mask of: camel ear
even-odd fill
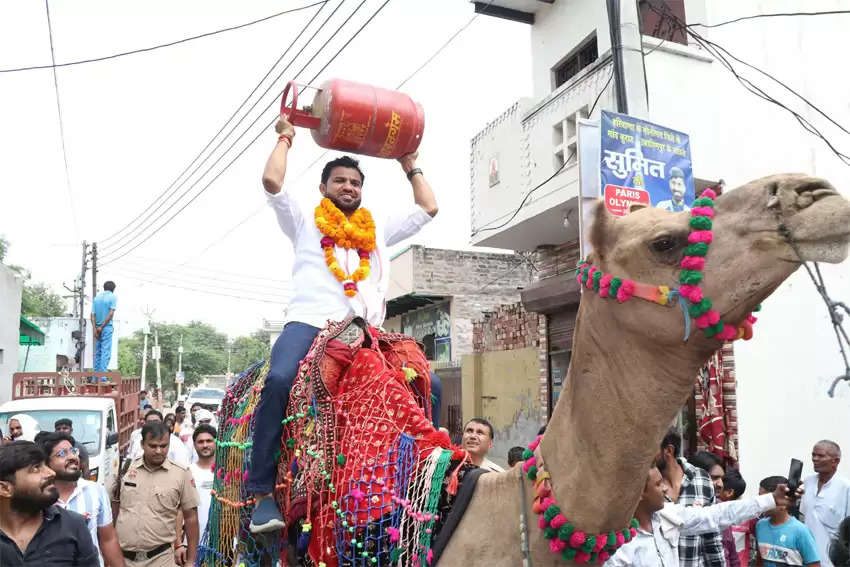
[[[641,209],[643,209],[647,208],[647,205],[640,203],[632,203],[629,208],[629,212],[630,214],[635,212]]]
[[[610,241],[613,228],[614,218],[608,211],[605,205],[604,201],[600,200],[596,206],[593,223],[590,228],[589,237],[592,248],[597,257],[601,259],[605,257],[610,248],[611,243]]]

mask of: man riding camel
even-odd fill
[[[374,218],[368,209],[360,207],[364,176],[357,161],[345,155],[327,163],[321,173],[320,195],[297,195],[291,190],[283,190],[288,155],[296,132],[289,122],[281,117],[276,126],[278,141],[266,164],[262,180],[269,203],[275,211],[281,229],[293,244],[295,255],[292,277],[295,293],[288,307],[288,322],[271,351],[270,366],[256,411],[251,462],[247,487],[258,499],[249,526],[253,533],[281,530],[285,525],[273,496],[278,462],[275,457],[280,448],[285,412],[299,363],[306,355],[318,333],[330,321],[340,321],[351,315],[362,317],[372,326],[381,326],[385,315],[385,297],[389,282],[390,258],[388,248],[414,235],[437,214],[438,208],[434,194],[421,169],[416,166],[417,153],[408,154],[398,160],[412,187],[414,203],[385,217]],[[439,385],[432,374],[432,389],[437,400],[433,407],[434,416],[439,416]]]

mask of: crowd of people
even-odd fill
[[[208,519],[213,481],[213,463],[217,433],[214,414],[198,406],[188,416],[185,409],[163,416],[161,412],[149,408],[134,435],[132,445],[118,475],[112,475],[105,486],[86,478],[85,448],[73,438],[73,423],[67,419],[57,420],[54,432],[40,432],[31,439],[25,439],[18,426],[14,426],[15,436],[0,446],[0,563],[3,567],[71,565],[90,567],[166,567],[194,565],[199,540]]]

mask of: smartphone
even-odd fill
[[[798,487],[800,487],[803,464],[800,460],[793,458],[791,460],[788,477],[788,486],[791,498],[793,498]]]

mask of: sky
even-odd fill
[[[384,1],[367,0],[334,38],[329,37],[362,0],[331,0],[250,101],[248,107],[270,83],[272,88],[196,174],[177,178],[257,84],[317,10],[318,6],[237,30],[145,53],[57,69],[70,187],[66,180],[52,70],[0,73],[0,126],[0,231],[12,244],[5,262],[22,265],[58,292],[80,274],[82,240],[99,242],[101,265],[97,282],[117,282],[119,334],[126,335],[142,326],[146,310],[161,322],[206,321],[232,336],[251,333],[268,320],[283,320],[293,253],[265,201],[260,182],[263,166],[277,139],[271,127],[207,189],[208,182],[274,118],[278,100],[229,152],[230,144],[319,49],[325,46],[298,79],[306,84]],[[440,215],[418,235],[405,243],[460,249],[469,247],[469,175],[471,138],[519,98],[531,95],[529,26],[483,16],[476,18],[452,43],[405,84],[402,90],[424,106],[427,121],[418,163],[435,189]],[[233,2],[222,0],[115,2],[104,0],[54,0],[49,3],[56,63],[97,57],[168,42],[243,23],[311,3],[315,0]],[[474,16],[472,3],[462,0],[392,0],[312,85],[329,78],[342,78],[395,89]],[[0,5],[0,69],[48,64],[52,58],[44,3],[16,0]],[[394,207],[413,199],[397,161],[364,157],[364,206]],[[318,192],[320,167],[337,153],[324,155],[305,129],[298,132],[290,155],[286,182],[297,191]],[[174,194],[146,222],[127,228],[165,190]],[[281,78],[273,80],[341,1],[342,5]],[[195,200],[166,225],[165,221],[194,196]],[[134,250],[133,245],[152,233],[152,237]]]

